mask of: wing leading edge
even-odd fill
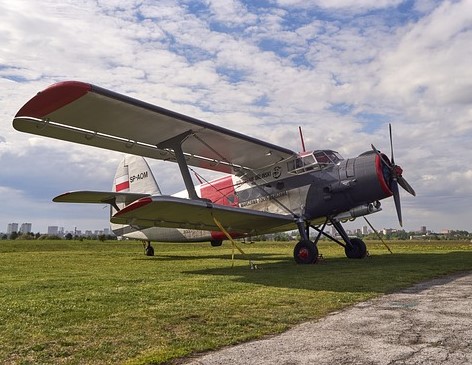
[[[198,200],[191,200],[168,196],[154,196],[143,198],[129,205],[114,215],[111,219],[111,223],[126,224],[143,228],[156,226],[163,227],[218,231],[220,230],[214,221],[215,217],[228,231],[251,235],[276,231],[280,231],[280,227],[286,227],[286,230],[295,229],[296,225],[292,216],[264,212],[215,204],[208,201]]]
[[[295,152],[224,128],[135,99],[90,84],[74,81],[67,81],[52,85],[28,101],[18,112],[13,121],[14,128],[20,131],[102,148],[158,159],[175,161],[174,153],[166,147],[166,142],[182,137],[182,150],[189,165],[200,167],[216,171],[237,174],[245,170],[258,170],[294,156]]]

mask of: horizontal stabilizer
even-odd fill
[[[111,223],[122,224],[127,224],[144,228],[155,226],[159,227],[182,228],[202,230],[220,231],[219,227],[215,224],[214,217],[229,231],[252,235],[259,234],[259,232],[280,231],[282,226],[287,228],[283,230],[296,229],[294,218],[290,215],[284,215],[221,205],[203,200],[192,200],[168,196],[153,196],[143,198],[131,204],[115,214],[111,219]]]
[[[113,192],[91,191],[76,191],[72,192],[68,192],[55,197],[53,200],[54,202],[69,203],[92,203],[101,204],[106,203],[115,206],[116,204],[123,203],[127,205],[139,199],[150,196],[149,194],[139,193],[125,193]]]

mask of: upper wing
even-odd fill
[[[284,215],[220,205],[201,200],[192,200],[167,196],[154,196],[141,199],[129,205],[114,215],[111,219],[111,223],[135,225],[143,228],[157,226],[162,227],[196,229],[220,231],[214,220],[215,217],[228,231],[255,235],[268,232],[272,230],[282,230],[281,227],[287,227],[283,230],[295,229],[296,225],[291,215]]]
[[[55,197],[53,200],[54,202],[77,203],[96,203],[98,204],[105,203],[113,205],[123,203],[127,205],[132,202],[144,197],[150,196],[150,194],[138,193],[125,193],[113,192],[91,191],[76,191],[72,192],[68,192]]]
[[[147,157],[165,160],[175,160],[173,153],[167,149],[156,147],[178,136],[185,136],[182,148],[189,165],[230,173],[238,173],[242,169],[256,170],[296,155],[293,151],[223,128],[150,104],[89,84],[73,81],[67,81],[55,84],[39,93],[24,105],[16,115],[13,121],[14,128],[20,131]]]

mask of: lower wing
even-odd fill
[[[160,227],[181,228],[202,230],[219,231],[220,229],[216,223],[215,219],[223,225],[228,231],[251,235],[284,230],[297,229],[293,216],[277,214],[215,204],[204,200],[192,200],[168,196],[151,196],[137,200],[116,213],[111,219],[111,223],[122,224],[127,224],[144,228],[156,226]]]

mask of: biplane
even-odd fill
[[[14,128],[20,131],[120,152],[140,157],[124,159],[118,168],[112,192],[90,191],[68,192],[53,199],[58,202],[93,203],[108,203],[111,207],[111,224],[117,233],[142,240],[177,241],[209,241],[217,247],[224,240],[292,230],[298,230],[300,239],[294,248],[294,259],[299,264],[313,264],[318,258],[317,242],[323,235],[343,247],[348,258],[364,258],[368,250],[362,239],[349,237],[341,223],[382,210],[380,200],[393,196],[400,225],[402,218],[398,185],[414,196],[415,192],[402,175],[402,170],[394,161],[391,126],[390,131],[391,158],[374,147],[356,157],[345,159],[334,150],[319,150],[298,152],[230,130],[90,84],[76,81],[67,81],[55,84],[38,93],[19,110],[13,121]],[[177,162],[186,190],[177,195],[162,195],[144,158]],[[191,166],[228,174],[221,178],[195,185],[191,175]],[[327,232],[326,226],[333,226],[339,235],[332,235]],[[317,233],[311,237],[310,229]]]

